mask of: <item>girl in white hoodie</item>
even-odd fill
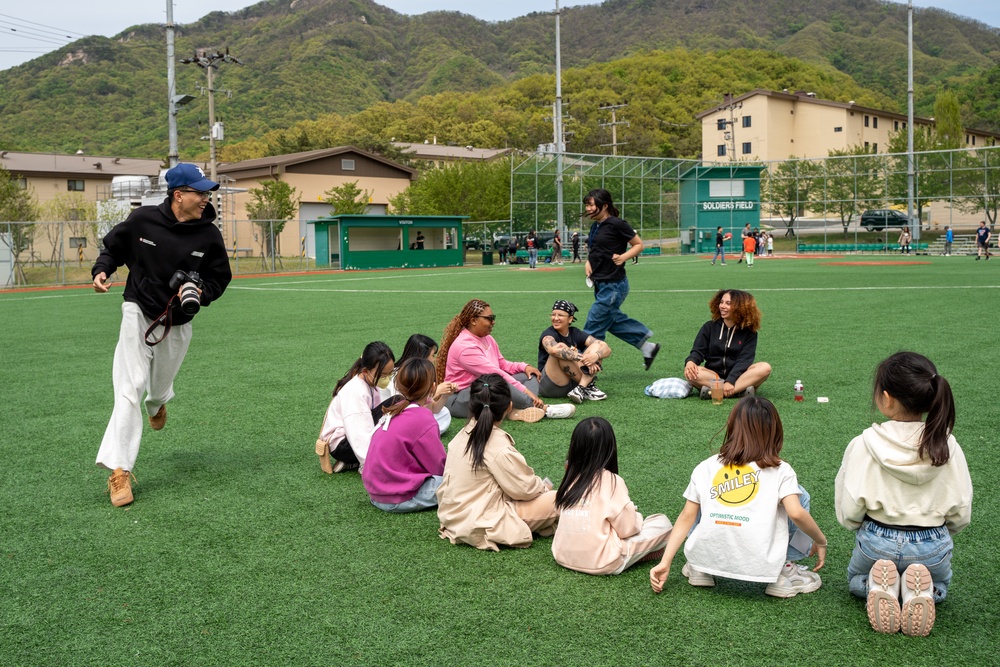
[[[945,599],[951,578],[952,536],[967,526],[971,519],[972,485],[965,456],[952,434],[956,414],[950,385],[927,358],[914,352],[899,352],[884,360],[877,368],[874,383],[874,404],[889,421],[871,426],[849,444],[836,480],[836,510],[839,523],[858,533],[848,570],[849,588],[854,595],[865,599],[869,621],[876,632],[926,636],[932,629],[936,614],[935,603]]]

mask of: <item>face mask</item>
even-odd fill
[[[389,375],[383,375],[385,376],[380,376],[376,384],[377,388],[384,389],[388,388],[391,379]]]

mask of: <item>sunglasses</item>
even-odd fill
[[[476,316],[481,318],[486,319],[492,323],[495,323],[496,319],[496,315],[494,314],[490,314],[492,315],[482,315]]]
[[[211,192],[205,191],[205,192],[192,189],[180,189],[181,192],[197,194],[199,196],[203,199],[207,199],[211,197]]]

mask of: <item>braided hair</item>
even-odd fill
[[[449,349],[461,331],[469,325],[473,319],[490,307],[488,303],[479,299],[473,299],[466,303],[461,312],[452,319],[444,329],[437,359],[437,378],[440,383],[444,381]]]

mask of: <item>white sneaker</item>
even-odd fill
[[[688,580],[690,585],[698,587],[715,587],[715,581],[713,576],[702,572],[692,567],[686,562],[681,572]]]
[[[568,398],[575,403],[580,404],[587,398],[589,393],[587,388],[577,385],[567,395]]]
[[[905,635],[912,636],[927,636],[932,630],[936,615],[935,605],[932,595],[933,582],[927,567],[922,564],[912,564],[904,571],[902,579],[902,602],[900,618],[900,628]]]
[[[777,580],[769,584],[765,590],[766,594],[774,597],[789,598],[801,593],[809,593],[818,590],[821,586],[821,579],[819,575],[811,571],[805,566],[786,561]]]
[[[894,562],[882,558],[874,563],[869,574],[869,590],[866,605],[866,609],[871,627],[878,633],[893,634],[899,631],[900,623],[900,578]]]
[[[572,404],[553,404],[546,407],[545,417],[552,419],[571,418],[575,413],[576,407]]]
[[[595,384],[591,383],[588,387],[585,388],[587,393],[587,398],[592,401],[598,401],[605,400],[607,397],[606,393],[597,388]]]

